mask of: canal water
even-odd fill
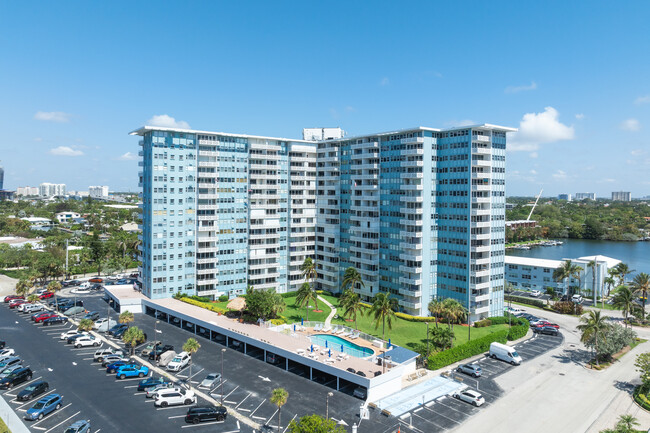
[[[528,250],[520,250],[510,249],[506,250],[506,255],[558,260],[573,259],[585,256],[601,255],[620,260],[628,265],[636,274],[641,272],[650,273],[650,242],[620,242],[589,240],[563,239],[558,239],[564,243],[560,246],[535,246]]]

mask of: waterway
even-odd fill
[[[626,264],[637,273],[642,272],[650,273],[650,242],[620,242],[570,239],[559,239],[564,242],[562,246],[537,246],[533,247],[529,250],[521,250],[509,249],[505,251],[507,255],[559,260],[569,259],[573,259],[586,256],[601,255],[620,260]]]

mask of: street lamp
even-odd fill
[[[333,394],[332,392],[328,392],[326,398],[326,420],[330,419],[329,418],[329,398],[333,396]]]
[[[221,375],[220,379],[221,397],[221,406],[223,406],[223,400],[224,396],[223,389],[223,374],[224,368],[223,370],[224,362],[224,354],[226,350],[225,348],[222,348],[221,353],[222,354],[221,359]]]

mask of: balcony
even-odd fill
[[[472,197],[472,203],[490,203],[491,199],[489,196],[487,197]]]
[[[482,245],[480,246],[471,246],[470,249],[471,252],[489,252],[490,250],[490,245]]]
[[[491,189],[491,185],[487,184],[473,184],[472,187],[472,191],[490,191]]]
[[[400,284],[403,284],[421,286],[422,284],[422,278],[420,277],[413,278],[403,277],[399,277]],[[404,295],[413,297],[417,297],[421,296],[421,290],[415,291],[411,291],[407,289],[399,289],[399,293]]]
[[[417,261],[421,262],[422,261],[422,257],[421,253],[412,253],[414,254],[408,253],[401,253],[399,256],[400,259],[403,260]]]
[[[482,270],[470,271],[470,276],[479,278],[482,277],[489,277],[490,273],[490,269],[486,269]]]
[[[410,138],[405,138],[400,140],[400,144],[422,143],[424,143],[424,137],[412,137]]]
[[[478,295],[475,296],[473,294],[470,298],[472,302],[476,302],[477,303],[482,302],[489,301],[490,297],[490,294],[488,293],[484,294]]]
[[[485,167],[491,167],[491,160],[472,159],[472,166]]]
[[[472,172],[471,178],[474,179],[491,179],[492,175],[492,173],[490,172]]]
[[[482,216],[491,215],[491,209],[489,208],[486,208],[482,209],[471,209],[471,215],[474,216]]]
[[[422,272],[422,268],[420,267],[413,267],[402,265],[399,266],[399,271],[401,272],[415,274],[421,274]]]
[[[419,310],[421,307],[421,302],[413,302],[402,299],[400,300],[399,301],[399,305],[404,307],[405,308],[409,308],[415,310]]]
[[[481,307],[479,307],[474,309],[474,314],[478,314],[487,313],[489,312],[489,305]]]
[[[400,164],[401,167],[423,167],[424,165],[424,161],[420,160],[416,161],[401,161]]]
[[[472,147],[472,153],[482,155],[491,155],[491,148],[487,147]]]
[[[372,142],[367,142],[355,144],[350,145],[352,151],[353,150],[363,149],[370,148],[379,148],[379,144],[376,140]]]
[[[472,141],[477,142],[489,143],[490,142],[490,138],[489,136],[481,135],[473,135],[472,137]]]
[[[423,221],[420,219],[421,220],[417,220],[405,219],[403,218],[399,220],[401,225],[421,226],[423,225]]]

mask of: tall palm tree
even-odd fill
[[[277,388],[272,390],[271,398],[270,399],[271,403],[278,407],[278,431],[281,431],[281,409],[287,402],[289,394],[284,388]]]
[[[344,274],[341,288],[343,292],[344,290],[349,288],[354,289],[358,287],[365,287],[365,285],[360,274],[357,269],[351,266],[347,268]]]
[[[21,278],[16,285],[15,290],[16,294],[20,296],[24,296],[27,295],[33,286],[33,283],[32,283],[28,280],[24,278]]]
[[[318,296],[315,291],[311,289],[309,283],[305,282],[301,286],[296,293],[296,304],[300,307],[306,307],[306,317],[309,322],[309,306],[312,301],[314,301],[316,309],[318,306],[317,300]]]
[[[37,295],[35,294],[31,294],[27,297],[27,301],[31,303],[35,303],[39,301],[40,299],[41,298]]]
[[[615,266],[617,277],[618,275],[619,281],[619,285],[623,285],[625,282],[625,277],[630,274],[634,272],[634,270],[630,269],[628,265],[622,262],[620,262]]]
[[[362,304],[359,295],[351,290],[352,289],[347,289],[345,293],[347,293],[342,304],[340,303],[338,305],[344,309],[343,315],[348,318],[352,318],[355,323],[355,329],[358,329],[357,324],[357,315],[363,316],[365,307]]]
[[[188,338],[188,340],[183,344],[182,349],[190,355],[189,369],[188,384],[191,389],[192,367],[192,355],[200,349],[201,345],[196,339],[192,338]]]
[[[47,288],[48,292],[53,293],[55,300],[55,304],[57,312],[58,310],[58,297],[56,296],[56,292],[60,290],[61,290],[62,286],[60,282],[56,281],[53,281],[48,284]]]
[[[120,324],[126,324],[128,325],[134,321],[134,317],[132,312],[128,311],[121,312],[119,316],[118,321]]]
[[[591,269],[592,275],[592,291],[594,303],[595,306],[596,304],[596,276],[597,264],[596,260],[590,260],[587,265],[587,267]]]
[[[596,365],[599,366],[598,355],[599,355],[598,348],[598,340],[605,340],[607,331],[611,328],[611,324],[607,323],[608,316],[602,316],[600,311],[589,310],[587,315],[581,316],[580,320],[581,324],[576,327],[582,333],[580,341],[586,344],[592,342],[594,345]]]
[[[642,300],[642,306],[643,316],[645,320],[645,307],[648,295],[648,292],[650,292],[650,276],[646,273],[641,273],[636,275],[631,284],[631,288],[635,296],[640,296]]]
[[[636,302],[636,297],[633,292],[629,287],[625,286],[621,286],[616,289],[613,299],[613,304],[614,308],[622,310],[625,320],[625,327],[627,327],[628,317],[639,306]]]
[[[635,427],[640,425],[636,418],[629,414],[619,415],[619,420],[616,425],[617,429],[616,431],[629,432],[633,432]]]
[[[443,301],[437,299],[433,299],[428,305],[428,309],[431,315],[435,317],[436,329],[438,326],[439,319],[440,319],[444,316],[445,308]]]
[[[316,264],[311,257],[306,257],[303,263],[300,268],[301,274],[305,279],[305,283],[311,280],[311,285],[313,290],[313,284],[314,280],[318,277],[317,272]]]
[[[571,278],[575,278],[580,279],[580,273],[583,269],[579,266],[573,264],[570,260],[565,260],[553,273],[553,279],[558,282],[562,282]],[[571,291],[568,285],[567,290],[568,295],[572,295]]]
[[[394,309],[396,305],[395,299],[390,298],[390,295],[380,292],[375,297],[371,309],[371,314],[373,314],[375,322],[375,328],[376,330],[381,322],[382,324],[382,339],[385,339],[385,327],[387,322],[390,331],[392,328],[392,321],[396,319],[395,313]]]
[[[607,288],[607,292],[606,295],[608,298],[612,286],[615,285],[616,281],[613,276],[609,275],[603,280],[603,281]]]
[[[124,343],[129,345],[130,347],[131,356],[133,356],[135,351],[135,347],[141,342],[145,339],[143,331],[136,326],[130,328],[123,334],[122,339]]]

